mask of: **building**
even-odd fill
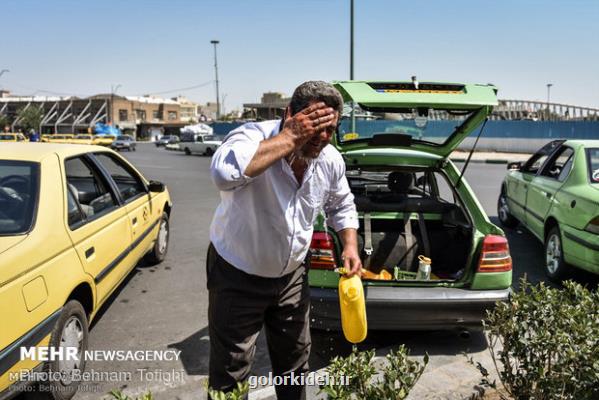
[[[86,133],[98,123],[111,124],[119,128],[124,132],[135,135],[139,139],[153,140],[157,137],[165,134],[178,133],[179,128],[197,121],[197,104],[182,97],[167,99],[151,96],[123,96],[112,94],[100,94],[84,98],[72,97],[16,96],[3,92],[0,98],[0,116],[6,116],[10,122],[12,131],[19,127],[19,113],[23,108],[36,107],[41,108],[43,116],[39,129],[40,133]]]
[[[285,109],[288,105],[290,101],[290,98],[284,97],[284,94],[276,92],[267,92],[263,94],[260,103],[249,103],[243,104],[244,110],[243,117],[258,120],[269,120],[282,118]]]
[[[197,110],[198,120],[201,122],[212,121],[216,120],[217,106],[216,102],[208,102],[204,105],[198,105]]]

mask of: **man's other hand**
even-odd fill
[[[341,257],[343,262],[343,266],[346,272],[346,276],[352,276],[355,274],[361,275],[362,263],[358,254],[357,250],[352,246],[345,248],[342,253]]]

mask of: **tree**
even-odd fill
[[[29,129],[39,130],[40,125],[43,117],[43,109],[36,107],[27,107],[29,108],[24,108],[19,111],[18,116],[19,121],[18,125],[26,131],[31,130]]]

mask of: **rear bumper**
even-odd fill
[[[376,330],[427,330],[461,328],[480,329],[482,320],[486,315],[486,310],[492,309],[497,301],[508,301],[512,289],[496,290],[470,290],[451,288],[409,288],[387,287],[365,287],[366,309],[368,328]],[[339,301],[337,289],[328,288],[311,288],[311,327],[318,329],[341,329]]]

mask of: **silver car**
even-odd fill
[[[132,151],[136,151],[136,144],[135,140],[132,136],[128,135],[122,135],[117,137],[115,141],[111,144],[111,149],[119,151],[123,150]]]

